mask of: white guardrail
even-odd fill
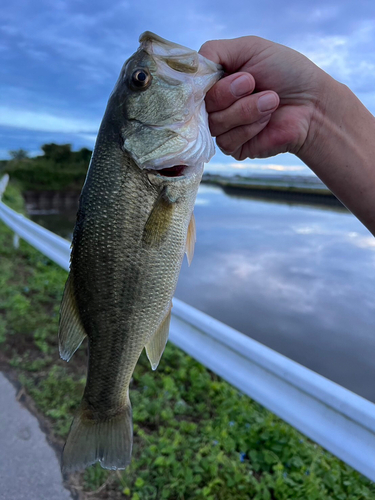
[[[170,329],[170,340],[187,353],[234,386],[261,404],[371,480],[375,481],[375,405],[367,400],[340,386],[192,307],[175,298]],[[63,268],[69,270],[70,246],[69,242],[29,220],[0,202],[0,219],[20,237],[29,243]],[[6,182],[3,178],[0,182],[0,199],[3,186]]]

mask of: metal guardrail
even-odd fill
[[[173,343],[234,386],[261,404],[371,480],[375,481],[375,404],[374,404],[267,347],[192,307],[175,298],[170,329],[170,339]],[[0,219],[18,235],[67,271],[69,268],[70,246],[69,242],[27,219],[0,202]],[[2,185],[0,180],[0,199]]]
[[[9,208],[4,203],[0,202],[0,217],[6,225],[12,229],[18,236],[26,241],[35,248],[48,257],[64,269],[69,270],[70,250],[70,243],[61,237],[49,231]]]

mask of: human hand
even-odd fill
[[[332,79],[306,57],[290,48],[253,36],[249,36],[230,40],[218,40],[206,42],[200,49],[200,53],[207,58],[222,65],[228,76],[216,83],[206,96],[206,107],[209,114],[209,124],[212,135],[216,137],[217,144],[222,151],[238,160],[248,158],[263,158],[286,152],[298,154],[314,133],[312,129],[313,117],[319,108],[324,112],[325,101],[330,94],[326,90]]]

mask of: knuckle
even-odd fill
[[[220,135],[222,133],[226,130],[226,125],[227,121],[225,117],[225,113],[218,112],[210,114],[209,117],[209,125],[211,132],[214,136]]]
[[[205,41],[201,46],[199,50],[199,53],[205,52],[209,52],[211,48],[212,42],[213,41]]]
[[[219,108],[224,105],[223,104],[225,101],[225,94],[226,94],[224,86],[222,83],[223,82],[219,82],[213,86],[210,91],[210,98],[211,102],[215,105],[215,107]]]
[[[214,61],[215,62],[219,62],[218,59],[219,50],[218,45],[218,40],[209,40],[203,43],[198,52],[207,58]]]
[[[253,108],[253,106],[251,106],[250,99],[249,99],[244,98],[239,101],[239,111],[241,119],[244,123],[248,123],[255,119]]]
[[[207,42],[204,42],[204,43],[199,50],[199,52],[201,52],[205,50],[210,48],[212,44],[211,40],[207,40]]]

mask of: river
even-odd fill
[[[342,208],[254,199],[250,197],[225,194],[220,188],[202,185],[199,191],[195,211],[197,230],[197,240],[193,262],[189,268],[184,260],[176,293],[177,297],[277,351],[370,400],[375,401],[375,240],[354,216]],[[40,214],[32,216],[33,220],[67,237],[71,232],[74,221],[74,214],[45,216]]]

